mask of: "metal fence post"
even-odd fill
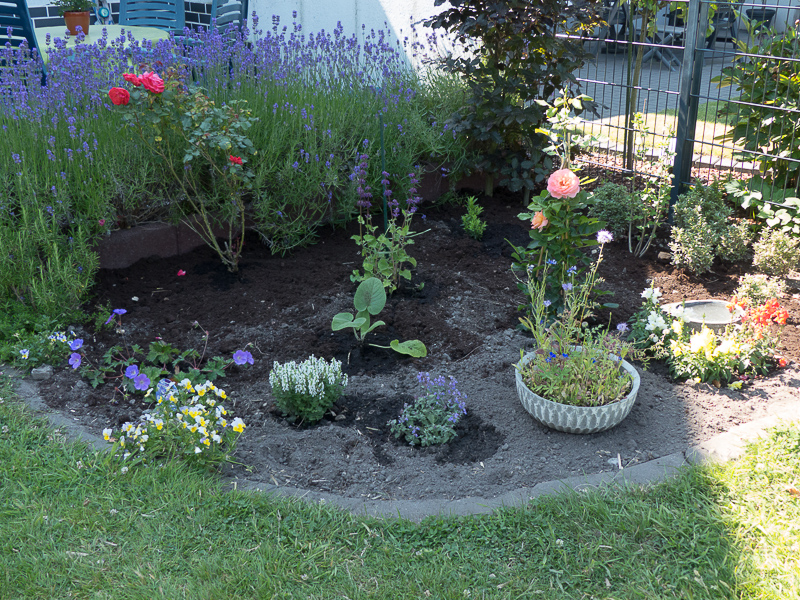
[[[674,206],[686,183],[690,180],[694,147],[700,87],[704,56],[703,48],[708,26],[708,3],[703,0],[690,0],[687,19],[686,39],[681,71],[676,138],[676,153],[673,168],[673,175],[668,217],[669,225],[673,225],[674,215]]]

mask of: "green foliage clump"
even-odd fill
[[[629,192],[627,188],[621,185],[608,182],[601,185],[593,191],[593,203],[589,210],[590,215],[606,223],[606,227],[619,239],[625,237],[629,234],[629,225],[637,219],[637,212],[639,208],[637,196]]]
[[[800,28],[788,24],[782,35],[773,29],[767,32],[760,28],[763,35],[753,35],[752,24],[745,21],[750,35],[736,40],[739,51],[732,65],[724,67],[721,75],[713,79],[720,86],[735,86],[738,97],[735,124],[717,139],[747,151],[740,154],[744,159],[758,162],[761,178],[770,186],[781,190],[797,188],[800,170],[800,145],[796,144],[797,112],[800,108],[800,88],[797,84],[800,73],[800,63],[796,61],[800,39]]]
[[[767,275],[786,276],[793,270],[800,268],[800,239],[778,229],[768,229],[753,246],[754,252],[753,265],[759,270]]]
[[[341,371],[341,361],[332,358],[329,364],[324,358],[317,358],[313,355],[300,364],[293,361],[282,364],[275,360],[269,379],[276,407],[286,416],[313,424],[320,420],[343,394],[348,382],[348,376]]]
[[[747,255],[750,246],[753,240],[754,234],[748,222],[744,220],[740,220],[732,223],[725,229],[719,239],[719,243],[717,247],[717,254],[721,259],[732,262],[736,262],[744,260]]]
[[[484,209],[478,203],[474,195],[467,198],[467,212],[462,217],[462,224],[467,235],[476,240],[481,240],[487,226],[486,222],[479,218]]]
[[[680,196],[675,206],[675,225],[669,246],[672,253],[672,264],[698,274],[710,271],[715,256],[725,260],[734,261],[742,260],[746,255],[752,236],[748,224],[744,221],[734,221],[730,218],[734,210],[726,203],[723,185],[716,182],[708,186],[697,184],[687,193]]]
[[[559,0],[544,0],[533,3],[528,0],[479,0],[471,2],[455,2],[424,23],[435,30],[442,29],[456,37],[466,51],[450,53],[443,61],[444,70],[460,75],[469,88],[469,94],[449,123],[469,141],[478,156],[476,167],[494,176],[498,174],[501,184],[513,191],[522,189],[531,190],[553,169],[553,160],[544,153],[545,137],[536,131],[545,121],[546,109],[535,100],[549,97],[567,84],[576,84],[575,73],[589,56],[580,40],[563,35],[587,30],[599,20],[597,2],[566,4]],[[445,4],[445,0],[435,0],[436,7]]]

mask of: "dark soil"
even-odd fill
[[[209,333],[205,356],[227,356],[247,345],[257,361],[249,370],[233,366],[217,384],[229,393],[228,407],[248,424],[235,455],[241,464],[227,468],[229,476],[365,498],[433,498],[488,497],[556,478],[615,469],[684,450],[734,426],[768,414],[770,404],[797,397],[800,384],[800,301],[797,288],[780,300],[791,314],[779,351],[793,364],[739,391],[672,382],[661,364],[643,372],[639,396],[628,419],[610,431],[584,436],[555,432],[539,424],[525,412],[516,396],[513,365],[522,349],[530,346],[530,339],[516,328],[521,297],[512,274],[509,242],[526,244],[528,227],[516,217],[523,208],[520,197],[501,193],[481,200],[489,226],[481,243],[467,237],[460,226],[461,207],[426,208],[427,219],[416,221],[416,229],[428,229],[408,251],[419,261],[412,283],[393,295],[380,317],[387,323],[373,334],[373,342],[386,345],[393,339],[424,341],[429,353],[426,358],[414,359],[372,346],[358,347],[351,333],[331,331],[330,322],[335,313],[352,309],[353,284],[348,276],[360,263],[352,229],[322,229],[318,243],[284,257],[273,256],[255,237],[248,239],[239,274],[229,274],[210,250],[203,248],[179,257],[145,259],[127,269],[100,272],[96,293],[98,304],[128,310],[122,321],[125,332],[80,330],[89,359],[95,362],[115,343],[147,345],[159,337],[178,348],[204,348],[204,330]],[[657,259],[658,246],[645,259],[633,259],[622,242],[607,245],[600,271],[619,306],[611,316],[612,324],[628,320],[641,305],[641,292],[653,281],[663,292],[665,302],[705,298],[729,298],[747,265],[720,265],[703,277],[690,276]],[[274,361],[304,361],[310,355],[341,359],[351,380],[344,397],[319,425],[298,427],[285,421],[275,412],[267,377]],[[385,423],[419,392],[415,376],[421,371],[454,376],[467,397],[468,416],[459,426],[459,438],[445,447],[411,448],[392,438]],[[134,418],[147,406],[139,396],[125,400],[110,382],[93,389],[66,366],[39,387],[47,403],[99,431]]]

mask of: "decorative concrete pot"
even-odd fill
[[[640,376],[632,365],[626,361],[622,361],[622,366],[632,377],[632,386],[630,392],[624,399],[600,407],[587,407],[562,404],[545,399],[532,392],[525,384],[519,369],[515,367],[517,392],[523,406],[536,420],[553,429],[570,433],[585,434],[604,431],[618,425],[629,413],[635,401],[640,385]],[[533,352],[524,356],[520,362],[520,366],[527,364],[534,357]]]
[[[70,11],[65,11],[63,14],[66,26],[69,31],[71,36],[78,36],[77,27],[81,27],[82,31],[85,35],[89,33],[90,17],[90,11],[84,11],[78,12]]]
[[[710,300],[685,301],[685,314],[688,319],[684,319],[693,330],[698,331],[702,328],[703,322],[710,329],[716,332],[724,331],[727,325],[740,322],[745,313],[741,307],[736,306],[733,314],[728,308],[728,302],[721,300]],[[670,314],[683,305],[684,303],[672,303],[662,306],[663,310]]]

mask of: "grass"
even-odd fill
[[[721,148],[719,142],[714,138],[725,133],[734,121],[736,116],[735,111],[725,111],[722,116],[717,116],[718,111],[726,109],[727,101],[713,101],[699,104],[695,135],[700,153],[712,156],[730,158],[733,154],[733,150],[729,147]],[[644,113],[645,125],[650,132],[646,137],[646,146],[650,148],[663,144],[665,137],[674,137],[674,133],[677,129],[677,109],[668,108],[661,111]],[[625,114],[588,122],[584,128],[588,132],[603,135],[616,144],[622,145],[624,141]]]
[[[543,498],[522,509],[506,509],[491,515],[455,519],[429,518],[419,524],[406,521],[356,518],[328,506],[225,489],[213,476],[175,463],[120,473],[84,444],[66,441],[65,435],[32,416],[14,397],[4,380],[0,394],[0,550],[0,598],[112,598],[116,600],[171,598],[541,598],[545,599],[790,598],[800,592],[800,566],[797,561],[800,500],[789,490],[800,480],[800,432],[785,429],[750,450],[741,461],[715,469],[691,468],[670,482],[652,487],[615,488]]]

